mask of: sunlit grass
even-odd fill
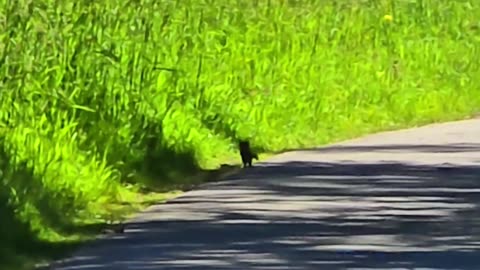
[[[134,201],[138,194],[135,189],[126,189],[124,183],[155,179],[161,187],[170,174],[182,171],[182,178],[197,167],[212,168],[228,160],[236,160],[234,139],[248,138],[256,148],[271,151],[322,144],[370,132],[437,121],[459,119],[479,109],[480,45],[479,5],[474,1],[421,0],[413,1],[282,1],[222,0],[62,1],[0,0],[0,140],[2,151],[0,193],[16,211],[15,218],[29,224],[42,239],[65,238],[58,228],[84,215],[96,215],[105,212],[99,205]]]

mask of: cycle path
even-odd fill
[[[113,235],[76,252],[72,257],[56,263],[51,269],[66,270],[180,269],[185,270],[313,269],[480,269],[480,118],[430,125],[417,128],[374,134],[320,148],[287,152],[256,164],[254,168],[243,170],[224,181],[206,184],[164,204],[154,205],[138,215],[128,223],[123,234]]]

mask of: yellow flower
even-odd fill
[[[393,21],[393,16],[388,14],[386,15],[384,15],[383,20],[389,22]]]

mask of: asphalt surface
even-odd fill
[[[278,155],[230,177],[225,181],[207,184],[165,204],[156,205],[141,213],[127,225],[125,232],[99,241],[81,250],[52,269],[61,270],[186,269],[196,270],[303,269],[480,269],[480,119],[474,119],[426,126],[419,128],[376,134],[322,148],[290,152]]]

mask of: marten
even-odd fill
[[[257,154],[252,152],[250,148],[250,145],[248,141],[239,141],[239,149],[243,165],[243,168],[250,167],[252,167],[252,159],[254,159],[258,160],[258,156]]]

